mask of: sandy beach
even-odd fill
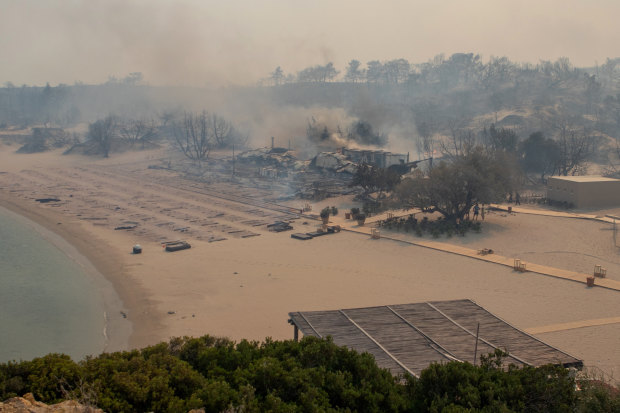
[[[283,219],[293,220],[294,233],[314,230],[319,222],[260,202],[272,196],[268,189],[250,188],[225,182],[201,183],[180,178],[177,173],[163,169],[148,169],[162,153],[146,152],[97,160],[54,153],[34,155],[14,155],[14,145],[0,147],[0,205],[32,220],[63,239],[91,263],[119,295],[120,303],[109,299],[110,329],[109,351],[150,345],[174,336],[197,336],[205,334],[255,340],[293,338],[293,328],[287,323],[288,312],[346,308],[436,300],[470,298],[520,329],[537,329],[537,337],[581,359],[589,366],[617,380],[620,375],[620,292],[528,272],[521,273],[499,265],[387,239],[373,240],[369,236],[346,231],[308,241],[290,239],[290,232],[276,233],[267,230],[267,224]],[[438,240],[474,249],[491,248],[498,254],[567,270],[590,273],[596,263],[608,268],[608,278],[620,281],[620,248],[614,246],[610,224],[597,221],[508,213],[487,213],[483,233]],[[164,252],[161,241],[187,239],[193,248],[173,253]],[[313,205],[314,212],[327,205],[350,206],[351,199],[329,199]],[[138,242],[143,248],[143,254],[131,254],[132,246]],[[39,203],[37,198],[56,198],[57,202]],[[341,213],[332,221],[348,225]],[[127,319],[131,324],[131,334],[127,342]],[[301,200],[289,204],[299,209]],[[568,323],[580,322],[578,328]]]

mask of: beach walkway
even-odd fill
[[[468,257],[513,268],[518,257],[507,257],[495,254],[482,255],[476,250],[448,243],[423,239],[415,239],[410,235],[393,232],[382,232],[380,236],[382,238]],[[520,261],[526,264],[525,271],[587,284],[587,279],[593,274],[586,274],[528,262]],[[613,219],[606,217],[599,217],[592,215],[567,213],[555,211],[544,211],[517,207],[512,209],[512,213],[526,213],[577,219],[595,219],[613,223]],[[367,235],[371,237],[374,228],[373,224],[388,217],[386,214],[380,214],[366,220],[365,225],[360,226],[354,221],[348,221],[340,224],[343,230]],[[620,291],[620,281],[596,277],[594,286]],[[412,211],[398,211],[391,216],[408,216]],[[495,208],[507,211],[507,207],[495,205]]]
[[[525,329],[523,330],[529,334],[537,334],[561,331],[572,329],[588,327],[597,326],[620,323],[620,317],[608,317],[610,318],[605,318],[585,320],[578,321],[565,323],[557,324],[535,327]]]
[[[565,218],[594,220],[603,222],[612,223],[616,221],[620,222],[620,218],[615,220],[611,217],[592,214],[548,210],[533,208],[528,208],[526,204],[525,206],[510,206],[512,213],[516,213],[545,216]],[[501,204],[490,204],[489,207],[502,211],[508,212],[509,206]]]

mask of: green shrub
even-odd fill
[[[321,210],[319,215],[320,215],[321,218],[325,218],[329,217],[331,211],[330,207],[326,207]]]
[[[307,337],[299,342],[266,340],[262,343],[244,340],[238,343],[226,339],[205,336],[197,338],[178,338],[139,350],[112,353],[88,358],[77,363],[65,355],[53,354],[27,361],[0,363],[0,401],[31,391],[37,399],[47,403],[58,402],[68,395],[81,400],[89,400],[107,412],[180,412],[201,408],[209,412],[234,411],[258,412],[263,411],[446,412],[466,411],[503,412],[618,412],[620,408],[620,392],[604,383],[592,381],[580,381],[581,390],[577,392],[575,380],[566,369],[558,366],[527,367],[503,366],[504,353],[500,351],[482,358],[479,366],[460,362],[436,363],[421,372],[420,377],[394,377],[386,370],[378,368],[373,357],[369,353],[360,354],[345,347],[336,346],[330,337],[323,339]]]

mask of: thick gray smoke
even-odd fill
[[[279,65],[289,75],[311,65],[331,63],[342,69],[350,59],[357,59],[364,63],[374,59],[387,60],[401,57],[416,62],[425,61],[440,52],[450,54],[465,50],[475,50],[485,56],[507,56],[514,61],[536,61],[567,56],[577,65],[588,66],[615,54],[620,37],[617,25],[620,3],[614,0],[598,0],[595,5],[579,0],[563,0],[504,2],[485,0],[428,2],[396,0],[389,4],[368,0],[315,0],[311,2],[284,0],[177,0],[0,0],[3,20],[0,29],[0,54],[4,62],[0,69],[0,84],[9,81],[17,84],[99,83],[105,81],[109,75],[120,77],[132,72],[142,72],[151,84],[164,85],[222,86],[255,83]]]

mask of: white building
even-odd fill
[[[616,179],[599,176],[556,176],[548,178],[547,187],[547,199],[558,202],[567,202],[577,208],[597,208],[620,207],[620,180]]]

